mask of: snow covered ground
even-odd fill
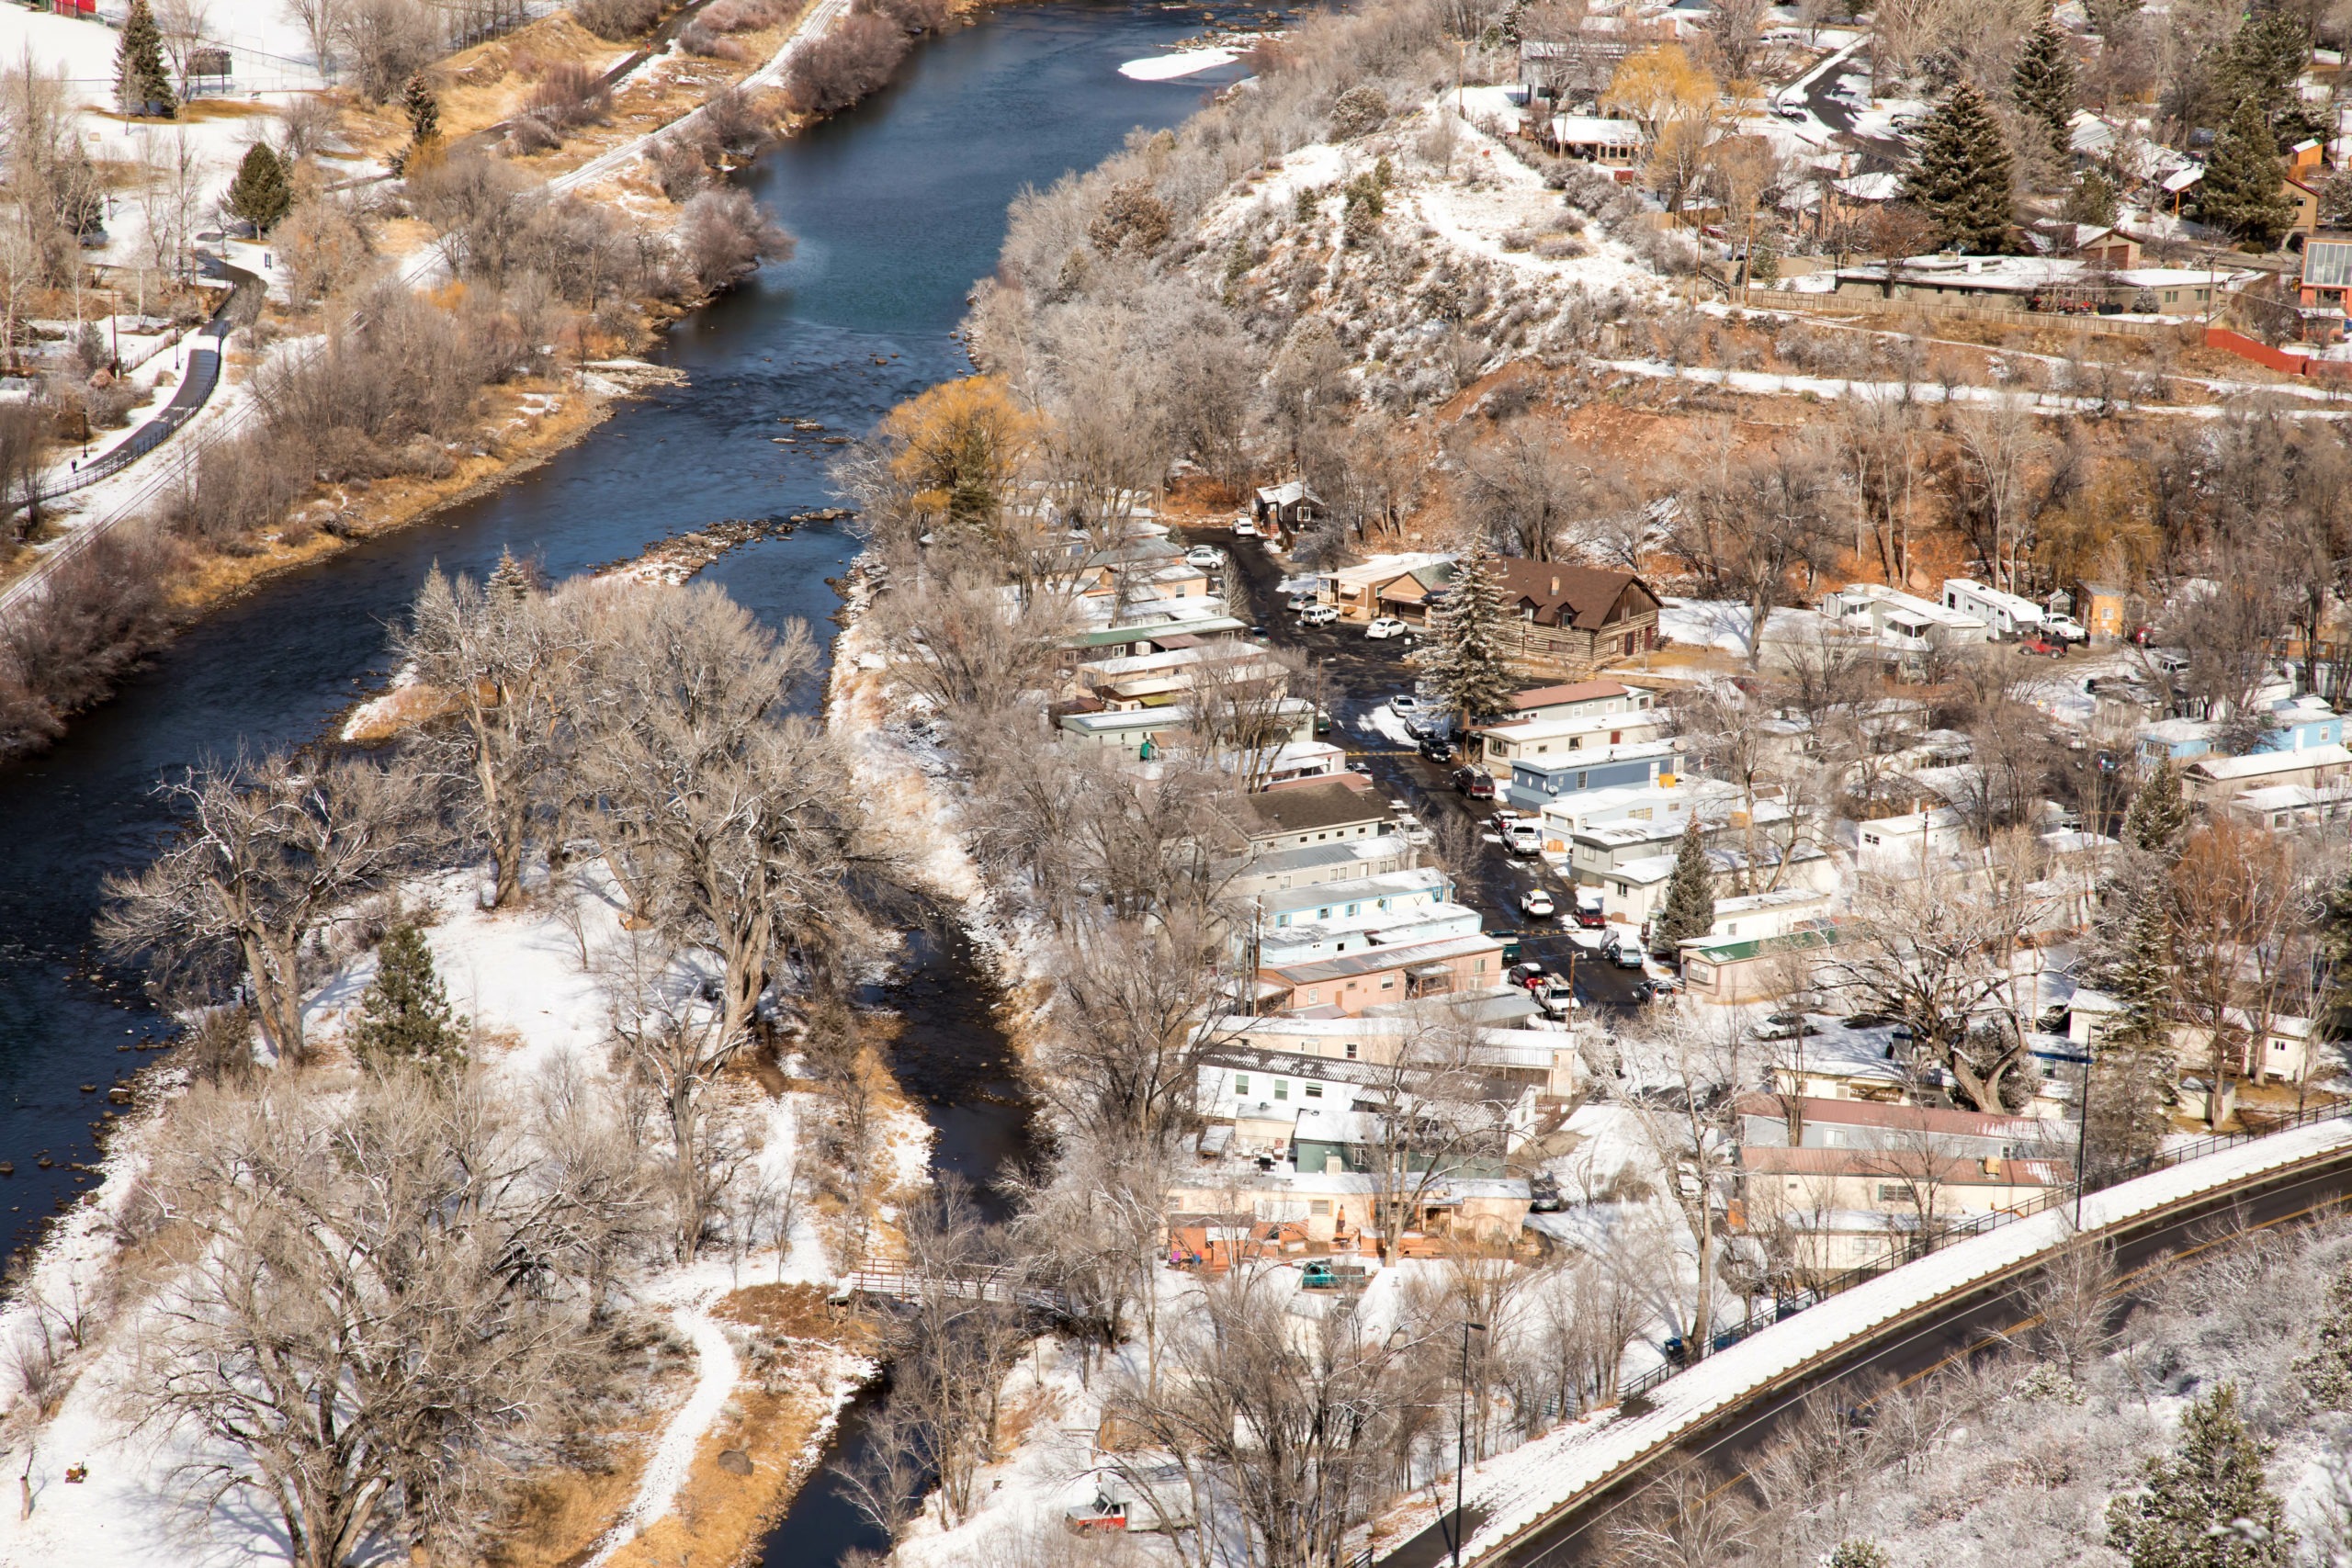
[[[1746,1339],[1658,1386],[1644,1414],[1573,1426],[1473,1469],[1467,1485],[1468,1502],[1487,1514],[1468,1540],[1465,1561],[1487,1556],[1604,1479],[1670,1445],[1676,1437],[1761,1386],[1826,1355],[1887,1321],[2064,1244],[2071,1233],[2068,1212],[2060,1208],[2010,1224],[1898,1269]],[[2083,1203],[2083,1230],[2097,1234],[2159,1208],[2264,1172],[2352,1146],[2352,1122],[2339,1121],[2277,1133],[2090,1196]]]
[[[1174,80],[1229,64],[1240,57],[1234,50],[1219,47],[1209,47],[1183,51],[1126,62],[1118,66],[1119,73],[1133,80],[1149,82]]]
[[[157,1562],[225,1568],[284,1561],[276,1521],[232,1502],[205,1518],[181,1506],[176,1466],[211,1455],[194,1439],[127,1430],[115,1395],[140,1371],[128,1331],[100,1332],[59,1413],[36,1427],[28,1465],[36,1503],[28,1518],[0,1509],[0,1564],[74,1563],[78,1568],[152,1568]],[[474,1021],[492,1091],[518,1095],[559,1067],[595,1079],[608,1074],[605,997],[581,952],[594,955],[622,936],[615,902],[592,890],[579,895],[577,925],[559,914],[557,899],[499,912],[479,908],[477,873],[453,874],[414,889],[410,903],[434,921],[425,933],[454,1009]],[[642,1301],[664,1313],[697,1358],[690,1393],[655,1433],[635,1498],[605,1545],[605,1554],[670,1510],[699,1443],[737,1386],[739,1361],[710,1310],[735,1284],[730,1261],[708,1258],[688,1269],[666,1270],[643,1282]],[[0,1315],[0,1351],[39,1333],[40,1305],[95,1300],[115,1249],[112,1224],[132,1195],[145,1164],[141,1146],[153,1125],[153,1114],[119,1136],[94,1200],[72,1214],[38,1253],[30,1283]],[[787,1168],[808,1095],[768,1097],[727,1085],[720,1091],[727,1115],[743,1120],[761,1147],[755,1164],[774,1177]],[[753,1254],[752,1279],[828,1283],[831,1274],[812,1211],[776,1247]],[[372,955],[351,963],[314,997],[308,1012],[316,1039],[332,1049],[373,974]],[[902,1175],[921,1171],[931,1134],[918,1114],[899,1111],[891,1133]],[[846,1353],[824,1369],[826,1425],[871,1370]],[[65,1485],[62,1473],[69,1465],[87,1465],[87,1480]]]

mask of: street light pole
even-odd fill
[[[2086,1178],[2086,1156],[2087,1112],[2092,1083],[2092,1055],[2096,1046],[2086,1043],[2078,1109],[2078,1142],[2075,1189],[2074,1223],[2076,1232],[2080,1231],[2082,1199]]]
[[[1453,1568],[1460,1568],[1464,1531],[1464,1487],[1466,1464],[1466,1407],[1469,1343],[1471,1331],[1487,1332],[1487,1325],[1465,1320],[1463,1325],[1462,1349],[1457,1420],[1456,1499],[1450,1535]]]

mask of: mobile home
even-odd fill
[[[2030,600],[1964,579],[1951,579],[1943,583],[1943,603],[1946,608],[1973,615],[1984,621],[1996,637],[2007,638],[2040,630],[2045,618],[2042,610]]]

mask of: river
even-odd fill
[[[863,433],[893,403],[970,367],[951,336],[971,283],[992,268],[1012,197],[1102,159],[1132,127],[1175,124],[1228,72],[1167,84],[1133,83],[1115,68],[1198,31],[1204,10],[1114,0],[1001,7],[916,51],[897,83],[854,110],[769,152],[742,178],[800,243],[796,255],[671,329],[655,357],[685,372],[687,382],[627,405],[582,443],[497,492],[265,585],[185,634],[47,753],[0,773],[0,1156],[16,1169],[0,1182],[12,1249],[87,1182],[107,1085],[134,1073],[169,1026],[129,980],[96,966],[88,940],[107,873],[140,864],[172,823],[153,785],[194,762],[306,743],[389,674],[384,635],[432,564],[481,575],[509,547],[557,578],[639,552],[664,536],[729,518],[775,516],[832,504],[824,466],[836,450],[810,432],[778,446],[779,419],[820,420],[830,434]],[[984,1183],[1021,1145],[1021,1112],[982,982],[954,934],[917,933],[902,981],[881,998],[906,1015],[896,1066],[939,1128],[938,1164]],[[828,582],[857,547],[843,531],[819,525],[737,552],[706,572],[763,618],[800,617],[828,641],[838,601]],[[812,1487],[769,1543],[765,1562],[804,1568],[876,1542],[822,1483]]]

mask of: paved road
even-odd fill
[[[1259,540],[1235,537],[1220,528],[1186,530],[1187,543],[1210,543],[1228,550],[1236,565],[1226,593],[1234,614],[1264,627],[1272,643],[1304,649],[1319,662],[1330,688],[1328,705],[1336,722],[1329,739],[1366,763],[1374,780],[1392,798],[1407,801],[1416,818],[1432,826],[1448,814],[1479,821],[1492,814],[1494,802],[1473,802],[1451,788],[1452,767],[1434,764],[1367,727],[1364,717],[1396,694],[1412,690],[1417,671],[1404,659],[1412,645],[1403,638],[1372,642],[1356,626],[1304,628],[1284,607],[1277,587],[1289,570],[1269,555]],[[1539,862],[1519,862],[1487,844],[1477,865],[1476,882],[1461,896],[1487,917],[1488,930],[1522,930],[1522,958],[1572,977],[1575,992],[1587,1007],[1630,1011],[1638,974],[1585,957],[1570,964],[1575,950],[1560,920],[1530,921],[1518,913],[1521,896],[1532,886],[1546,886],[1563,910],[1575,907],[1568,883]]]
[[[1862,1404],[1886,1389],[1963,1359],[1988,1354],[2026,1333],[2033,1309],[2023,1300],[2039,1273],[2035,1271],[1995,1280],[1941,1308],[1929,1319],[1895,1326],[1838,1363],[1736,1408],[1682,1442],[1677,1452],[1732,1479],[1772,1444],[1814,1395],[1822,1392],[1847,1406]],[[2341,1152],[2299,1172],[2274,1173],[2150,1218],[2122,1233],[2117,1261],[2129,1277],[2164,1259],[2194,1257],[2246,1232],[2308,1220],[2352,1201],[2352,1153]],[[1570,1568],[1603,1562],[1610,1524],[1645,1488],[1647,1472],[1617,1484],[1500,1554],[1478,1560],[1481,1568]],[[1380,1559],[1382,1568],[1431,1568],[1448,1558],[1443,1530],[1434,1525]]]

